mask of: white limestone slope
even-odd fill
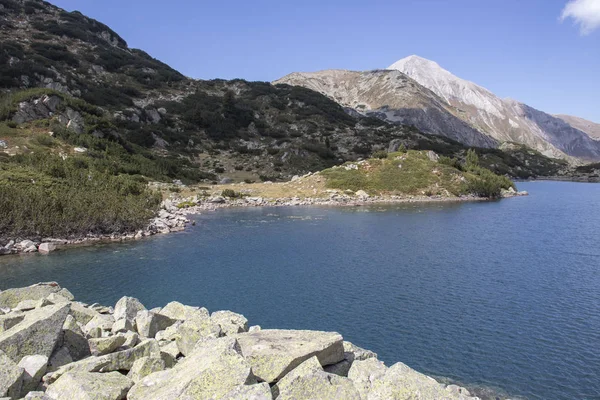
[[[489,135],[501,142],[511,141],[525,144],[551,157],[564,157],[565,154],[583,159],[594,160],[600,159],[600,143],[592,138],[584,131],[560,119],[516,101],[508,99],[501,99],[488,90],[472,82],[459,78],[432,61],[416,56],[411,56],[395,62],[388,69],[402,72],[435,93],[447,103],[463,111],[462,118],[474,128]]]

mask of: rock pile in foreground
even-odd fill
[[[205,309],[172,302],[163,307],[149,310],[135,298],[124,297],[113,307],[76,302],[70,292],[55,283],[42,283],[25,288],[11,289],[0,292],[0,398],[37,400],[80,399],[108,400],[237,399],[334,399],[382,399],[474,399],[466,389],[454,385],[446,386],[400,363],[387,368],[374,353],[344,341],[338,333],[329,332],[261,329],[257,326],[249,327],[246,317],[230,311],[209,312]]]

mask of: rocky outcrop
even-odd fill
[[[50,357],[58,342],[62,331],[62,327],[70,308],[70,304],[62,304],[60,305],[50,305],[26,312],[24,320],[1,334],[0,335],[0,349],[10,358],[15,362],[19,362],[23,357],[33,355],[41,355]]]
[[[344,341],[341,335],[332,332],[262,329],[256,326],[249,328],[246,317],[230,311],[217,311],[211,314],[204,308],[188,306],[175,302],[149,311],[136,298],[124,297],[113,307],[76,303],[69,292],[54,282],[0,292],[0,299],[11,306],[2,306],[2,317],[17,316],[15,324],[0,335],[0,397],[52,400],[64,399],[141,400],[198,399],[246,400],[370,399],[473,399],[467,390],[454,385],[446,386],[399,363],[389,368],[374,353]],[[24,301],[34,301],[39,304],[33,309],[16,310],[17,305]]]
[[[254,374],[262,381],[273,383],[278,381],[290,371],[309,358],[316,356],[320,363],[324,366],[338,363],[344,359],[343,341],[342,336],[336,333],[331,333],[308,331],[271,330],[263,330],[238,336],[238,340],[242,353],[252,366]]]

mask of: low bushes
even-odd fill
[[[144,182],[140,182],[129,176],[111,176],[107,174],[91,171],[85,168],[86,164],[79,164],[84,169],[78,169],[76,163],[61,163],[53,157],[49,157],[43,172],[34,168],[4,163],[0,163],[0,237],[25,237],[29,238],[50,236],[69,237],[85,235],[89,233],[106,234],[117,232],[128,232],[143,228],[154,214],[160,202],[160,197],[150,191]]]

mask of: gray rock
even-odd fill
[[[270,387],[267,383],[263,382],[263,383],[254,384],[250,385],[242,385],[237,387],[231,391],[221,398],[221,400],[273,400]]]
[[[155,109],[146,109],[145,111],[146,117],[148,122],[155,124],[161,121],[161,116],[159,112]]]
[[[14,361],[9,358],[4,352],[0,351],[0,396],[7,396],[12,399],[16,399],[20,397],[22,384],[23,369],[16,365]]]
[[[387,368],[384,363],[374,358],[363,360],[358,360],[353,362],[348,373],[348,378],[353,381],[354,384],[363,399],[367,399],[373,381],[380,379],[385,375]]]
[[[118,319],[113,325],[111,331],[114,333],[125,332],[130,331],[134,331],[134,327],[132,322],[126,319]]]
[[[193,317],[186,320],[178,329],[176,343],[181,353],[185,356],[189,355],[200,340],[213,339],[221,336],[221,330],[220,326],[214,323],[209,317],[202,314],[198,314]]]
[[[208,200],[209,203],[220,204],[225,203],[226,201],[226,199],[222,196],[212,196],[214,197],[210,197]]]
[[[50,399],[57,400],[71,399],[84,400],[120,400],[125,399],[129,390],[133,385],[132,381],[118,372],[102,373],[72,372],[64,375],[47,388],[46,394]]]
[[[27,313],[24,320],[10,329],[0,334],[0,350],[4,351],[14,362],[18,362],[22,357],[39,354],[49,358],[58,341],[62,332],[62,327],[68,314],[70,308],[70,304],[63,304],[61,305],[53,305],[34,310]]]
[[[53,400],[44,393],[46,392],[38,391],[33,391],[35,392],[30,392],[26,394],[23,400]]]
[[[273,387],[273,393],[278,400],[313,399],[344,400],[362,400],[360,395],[350,379],[327,373],[323,370],[317,357],[311,357],[286,375]]]
[[[114,310],[114,316],[115,320],[127,320],[133,325],[137,314],[139,311],[146,310],[146,308],[138,299],[131,297],[122,297],[116,304]]]
[[[239,333],[248,332],[248,321],[243,315],[239,314],[229,311],[217,311],[212,313],[211,318],[212,321],[220,326],[222,331],[226,335],[233,335]]]
[[[18,366],[24,370],[23,379],[22,396],[29,392],[36,390],[41,381],[42,377],[46,373],[49,361],[48,357],[39,355],[25,356],[19,363]]]
[[[89,333],[92,329],[99,328],[106,331],[111,329],[115,322],[114,317],[110,315],[106,315],[97,313],[98,314],[83,327],[84,332]]]
[[[172,356],[173,359],[175,359],[179,356],[180,352],[176,342],[172,341],[174,342],[169,342],[163,345],[161,345],[161,353],[164,352]]]
[[[178,302],[170,302],[157,313],[168,317],[172,319],[184,321],[194,316],[206,317],[207,318],[209,317],[209,313],[207,309],[203,308],[188,306]]]
[[[55,244],[53,243],[42,243],[38,248],[39,253],[42,254],[48,254],[51,252],[56,251],[57,248]]]
[[[147,376],[153,373],[165,370],[165,364],[163,360],[159,358],[144,357],[136,361],[133,365],[127,376],[136,383],[138,382]]]
[[[430,150],[430,151],[427,152],[427,156],[429,160],[434,162],[438,162],[439,158],[439,155],[435,153],[436,152]]]
[[[359,199],[364,200],[368,199],[370,197],[368,193],[363,190],[358,190],[355,194]]]
[[[60,368],[64,366],[74,362],[73,358],[70,353],[67,347],[63,346],[56,349],[51,356],[49,360],[48,371],[51,372],[55,371]]]
[[[68,315],[63,325],[63,346],[66,347],[70,355],[74,361],[80,360],[91,355],[91,354],[88,342],[81,329],[72,315]]]
[[[239,352],[236,340],[232,338],[221,338],[209,342],[205,345],[197,347],[194,352],[177,364],[174,368],[152,374],[143,379],[132,388],[128,395],[129,400],[206,399],[219,399],[240,385],[257,383],[249,365]]]
[[[21,250],[29,248],[31,246],[35,246],[35,244],[33,241],[29,240],[24,240],[20,242],[19,243],[17,246]]]
[[[100,313],[82,305],[81,303],[73,302],[71,305],[70,315],[74,317],[77,322],[84,326],[89,322],[96,317],[101,315]]]
[[[295,330],[262,330],[257,332],[241,334],[237,337],[242,353],[251,365],[254,373],[260,380],[269,383],[276,382],[293,369],[309,358],[316,356],[322,366],[336,364],[344,359],[343,339],[339,333]]]
[[[172,319],[161,314],[158,314],[147,310],[143,310],[137,312],[135,319],[135,323],[137,331],[142,337],[154,338],[157,332],[164,330],[175,323],[177,321]]]
[[[41,300],[24,300],[18,303],[16,307],[14,307],[14,310],[19,311],[29,311],[34,309],[38,307],[39,303],[37,302],[42,301],[43,301],[43,299]]]
[[[24,320],[25,317],[24,313],[19,313],[13,312],[7,315],[0,315],[0,333],[1,333],[11,328],[19,323]]]
[[[123,349],[127,349],[135,347],[140,341],[140,338],[138,334],[134,332],[129,331],[122,334],[126,339],[122,346]]]
[[[53,304],[69,303],[71,301],[66,297],[65,297],[58,293],[52,293],[43,300],[45,300],[50,303]]]
[[[436,381],[432,378],[418,372],[401,363],[397,363],[388,369],[382,377],[374,380],[368,393],[368,400],[428,400],[432,399],[463,400],[471,397],[446,390],[444,386]],[[368,362],[369,360],[361,362]]]
[[[162,331],[160,331],[156,334],[155,338],[160,341],[172,341],[176,340],[178,336],[177,332],[179,328],[183,323],[181,320],[177,320],[174,324],[170,326],[166,329]]]
[[[44,382],[50,384],[54,382],[64,374],[71,371],[96,372],[129,371],[132,367],[134,362],[145,357],[160,358],[160,347],[155,339],[150,339],[142,342],[133,348],[97,357],[93,356],[82,360],[65,365],[54,372],[44,377]]]
[[[44,298],[53,293],[59,292],[61,289],[59,285],[55,282],[51,282],[49,283],[39,283],[28,287],[9,289],[0,292],[0,307],[5,307],[14,308],[20,302],[24,300],[39,300]]]
[[[89,339],[89,345],[90,351],[93,356],[98,356],[107,354],[111,353],[124,344],[127,339],[123,336],[108,336],[110,337],[101,338]]]

